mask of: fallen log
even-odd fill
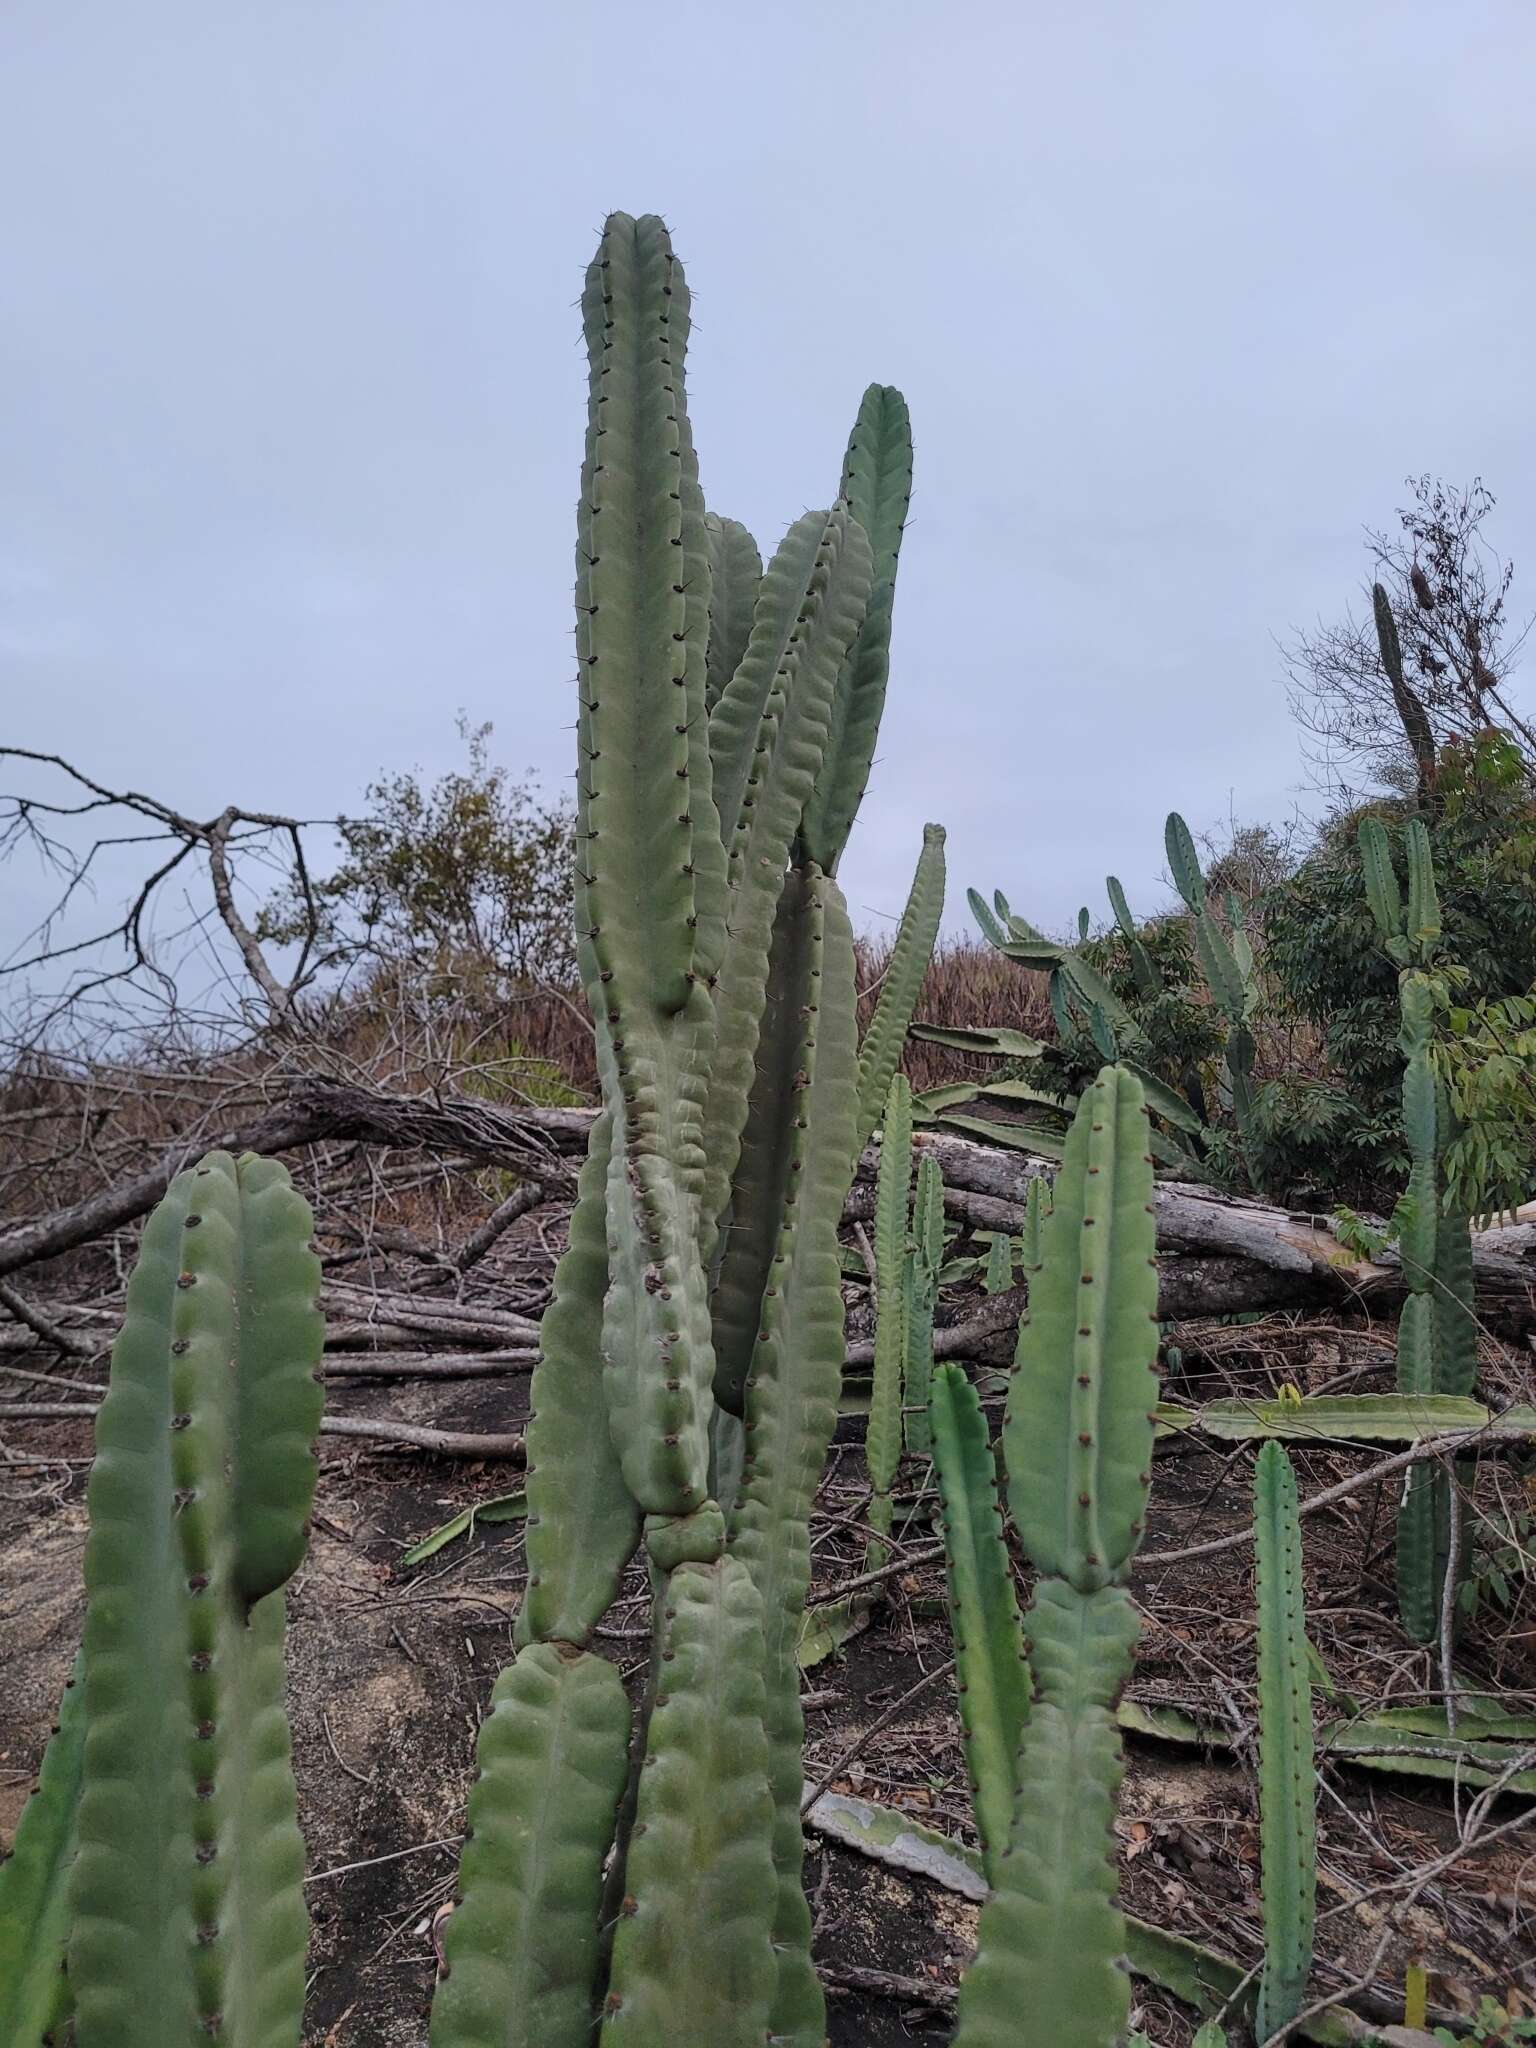
[[[154,1168],[67,1209],[0,1233],[0,1276],[75,1248],[149,1211],[179,1167],[211,1146],[276,1153],[331,1139],[451,1151],[535,1177],[551,1192],[570,1188],[574,1160],[584,1151],[592,1110],[511,1108],[465,1098],[411,1097],[317,1079],[302,1083],[285,1103],[237,1131],[189,1135]],[[1395,1312],[1407,1288],[1395,1252],[1363,1260],[1343,1248],[1324,1217],[1295,1215],[1273,1205],[1187,1184],[1162,1182],[1156,1191],[1161,1316],[1186,1320],[1249,1311],[1354,1307],[1371,1314]],[[914,1141],[942,1166],[947,1213],[977,1229],[1019,1231],[1029,1180],[1050,1170],[1045,1160],[940,1132],[924,1131]],[[1536,1218],[1478,1233],[1473,1242],[1478,1312],[1489,1330],[1520,1341],[1536,1333]],[[985,1350],[945,1348],[938,1355],[1007,1356],[1023,1292],[998,1295],[965,1329],[964,1345],[987,1342]],[[878,1147],[871,1145],[860,1160],[845,1215],[853,1222],[872,1215]],[[963,1343],[954,1331],[939,1333],[946,1348]]]

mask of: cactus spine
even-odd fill
[[[1261,1448],[1255,1474],[1254,1523],[1257,1589],[1261,1848],[1266,1955],[1258,1997],[1255,2030],[1260,2042],[1293,2019],[1300,2009],[1311,1964],[1315,1921],[1316,1839],[1314,1741],[1306,1642],[1302,1544],[1294,1473],[1284,1449],[1272,1440]]]
[[[1431,1066],[1435,988],[1433,969],[1441,932],[1430,839],[1421,818],[1410,819],[1405,833],[1408,879],[1406,903],[1400,889],[1387,831],[1379,819],[1366,817],[1360,825],[1359,842],[1367,901],[1389,954],[1399,970],[1400,1041],[1404,1054],[1403,1121],[1410,1162],[1409,1183],[1396,1215],[1408,1296],[1400,1319],[1397,1354],[1399,1388],[1406,1394],[1474,1394],[1478,1374],[1469,1218],[1444,1213],[1444,1154],[1455,1133],[1448,1095]],[[1451,1489],[1460,1478],[1425,1464],[1412,1469],[1405,1484],[1397,1521],[1397,1574],[1400,1615],[1409,1634],[1422,1643],[1437,1635],[1450,1550]]]
[[[284,1586],[303,1556],[315,1471],[312,1442],[320,1420],[318,1262],[310,1248],[311,1214],[276,1163],[214,1152],[177,1178],[147,1226],[97,1428],[85,1565],[87,1611],[81,1669],[86,1726],[76,1854],[71,1876],[69,1970],[80,2048],[160,2048],[218,2036],[234,2048],[298,2048],[307,1928],[283,1686]]]
[[[961,1987],[956,2048],[1013,2048],[1020,2042],[1108,2048],[1123,2035],[1130,2006],[1122,1921],[1116,1908],[1111,1829],[1122,1766],[1113,1715],[1138,1629],[1125,1584],[1142,1532],[1148,1488],[1157,1364],[1152,1170],[1144,1096],[1133,1075],[1107,1067],[1086,1093],[1073,1121],[1048,1218],[1035,1206],[1025,1235],[1042,1240],[1030,1277],[1030,1311],[1021,1331],[1002,1440],[1012,1521],[1041,1577],[1024,1626],[1035,1700],[1016,1684],[1015,1616],[1006,1553],[992,1506],[985,1433],[976,1399],[957,1367],[941,1367],[934,1378],[934,1443],[944,1509],[968,1765],[993,1893],[981,1912],[977,1958]]]
[[[836,1415],[844,1339],[836,1230],[855,1159],[894,1069],[942,909],[942,833],[930,828],[868,1040],[857,1048],[851,929],[833,875],[869,771],[886,683],[894,577],[910,481],[910,430],[899,393],[871,386],[849,445],[839,503],[796,520],[764,570],[749,533],[705,510],[686,407],[687,286],[660,219],[610,217],[582,297],[591,376],[577,550],[578,704],[577,931],[604,1092],[534,1380],[529,1434],[528,1598],[480,1745],[481,1778],[433,2023],[433,2048],[587,2048],[595,2023],[616,2045],[690,2039],[819,2048],[826,2030],[801,1879],[802,1738],[796,1646],[809,1575],[809,1514]],[[615,1678],[588,1645],[642,1534],[657,1599],[653,1684],[630,1741]],[[605,1954],[599,1897],[617,1914]]]

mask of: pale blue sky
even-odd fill
[[[1536,14],[1528,4],[975,4],[501,4],[480,0],[9,0],[0,11],[0,176],[9,215],[0,272],[0,660],[7,741],[71,752],[92,772],[210,814],[226,803],[311,813],[353,808],[376,770],[456,763],[455,710],[495,722],[498,757],[556,782],[571,765],[570,576],[584,386],[575,296],[605,210],[664,211],[696,291],[692,410],[709,499],[772,544],[790,518],[829,497],[860,390],[873,377],[906,390],[919,449],[882,756],[844,873],[856,919],[898,909],[926,817],[950,827],[952,922],[964,922],[963,886],[1003,884],[1017,909],[1058,926],[1116,870],[1143,908],[1160,899],[1162,816],[1280,818],[1305,779],[1273,641],[1358,591],[1363,524],[1389,521],[1409,470],[1484,476],[1501,498],[1493,537],[1519,561],[1532,555]]]

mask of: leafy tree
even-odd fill
[[[490,724],[471,727],[461,716],[457,728],[468,750],[467,766],[426,785],[415,771],[382,776],[367,788],[368,812],[338,824],[344,857],[333,873],[308,885],[297,876],[263,907],[256,935],[265,942],[292,943],[317,925],[321,966],[345,967],[370,961],[415,961],[434,969],[460,968],[517,981],[569,982],[575,970],[570,891],[573,815],[567,802],[544,803],[529,780],[515,781],[489,758]]]
[[[1397,509],[1397,531],[1367,529],[1373,585],[1380,589],[1401,655],[1401,671],[1395,677],[1383,661],[1376,601],[1369,612],[1298,634],[1284,650],[1293,710],[1302,726],[1321,743],[1319,767],[1348,801],[1351,775],[1365,777],[1364,784],[1405,794],[1420,788],[1447,743],[1469,743],[1488,730],[1503,735],[1536,774],[1536,728],[1516,705],[1511,681],[1528,628],[1508,611],[1514,566],[1492,548],[1483,529],[1497,502],[1479,478],[1463,489],[1426,475],[1407,479],[1413,502]]]

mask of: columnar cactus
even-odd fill
[[[1407,1293],[1397,1338],[1398,1384],[1403,1393],[1473,1395],[1476,1386],[1477,1358],[1469,1218],[1444,1212],[1444,1154],[1455,1134],[1448,1094],[1430,1064],[1434,1007],[1432,970],[1441,932],[1429,837],[1421,819],[1410,819],[1405,836],[1409,885],[1404,903],[1385,827],[1374,817],[1361,822],[1359,840],[1367,901],[1390,956],[1399,969],[1400,1041],[1404,1053],[1403,1120],[1410,1161],[1409,1185],[1396,1213]],[[1414,1467],[1406,1483],[1397,1521],[1397,1574],[1400,1613],[1406,1630],[1419,1642],[1431,1641],[1439,1630],[1450,1548],[1451,1488],[1458,1480],[1430,1465]]]
[[[69,1975],[79,2048],[190,2048],[216,2034],[230,2048],[298,2048],[307,1928],[283,1686],[284,1585],[303,1557],[314,1482],[322,1332],[310,1211],[276,1162],[214,1152],[176,1179],[147,1226],[97,1427],[85,1564],[87,1609],[81,1668],[85,1735],[75,1856],[69,1886]]]
[[[1295,1478],[1288,1456],[1277,1442],[1268,1442],[1260,1451],[1255,1474],[1254,1525],[1257,1589],[1261,1854],[1266,1953],[1257,2004],[1255,2032],[1261,2042],[1292,2020],[1301,2007],[1311,1965],[1315,1927],[1316,1843],[1316,1789],[1313,1724],[1307,1654],[1302,1544]]]
[[[903,1371],[903,1423],[907,1450],[926,1457],[931,1449],[929,1399],[933,1362],[934,1326],[944,1248],[943,1176],[937,1159],[926,1154],[918,1160],[909,1246],[903,1273],[903,1317],[905,1352]]]
[[[907,1077],[898,1074],[890,1084],[883,1121],[877,1180],[874,1242],[876,1277],[874,1360],[866,1435],[866,1455],[871,1486],[869,1566],[877,1570],[887,1554],[884,1540],[891,1532],[892,1496],[903,1444],[903,1390],[907,1361],[907,1291],[905,1281],[909,1241],[909,1200],[912,1177],[912,1097]]]
[[[1129,2011],[1123,1925],[1115,1901],[1111,1826],[1122,1768],[1112,1709],[1129,1670],[1138,1625],[1125,1585],[1144,1528],[1158,1371],[1151,1160],[1145,1102],[1133,1075],[1107,1067],[1085,1094],[1072,1124],[1048,1217],[1033,1208],[1027,1235],[1042,1242],[1030,1276],[1029,1312],[1021,1328],[1002,1441],[1011,1519],[1040,1579],[1021,1632],[992,1487],[986,1432],[975,1395],[958,1367],[940,1367],[933,1385],[934,1446],[943,1503],[967,1758],[992,1893],[980,1917],[977,1958],[961,1987],[956,2048],[1003,2048],[1036,2041],[1057,2048],[1109,2048],[1123,2036]],[[1027,1644],[1029,1677],[1019,1668]]]
[[[836,1228],[854,1164],[892,1076],[942,907],[942,833],[931,827],[864,1053],[856,1046],[852,936],[834,876],[870,767],[886,687],[894,578],[911,478],[910,429],[899,393],[871,386],[849,445],[838,503],[796,521],[764,570],[746,530],[705,510],[685,400],[689,291],[660,219],[610,217],[582,297],[591,380],[577,547],[578,740],[577,933],[604,1092],[533,1383],[528,1443],[528,1596],[481,1741],[481,1777],[433,2022],[433,2048],[584,2048],[598,2022],[604,2042],[820,2045],[826,2028],[801,1880],[801,1727],[796,1643],[809,1577],[809,1513],[836,1415],[843,1343]],[[642,1539],[656,1595],[657,1652],[634,1737],[588,1643]],[[613,1902],[611,1940],[603,1938],[598,1898]]]

